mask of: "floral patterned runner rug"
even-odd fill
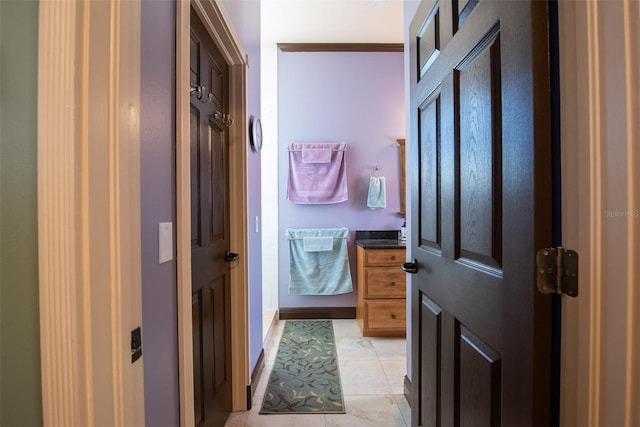
[[[274,366],[268,381],[260,413],[265,414],[307,414],[344,414],[345,410],[338,365],[332,320],[286,320]]]

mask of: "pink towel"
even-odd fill
[[[325,143],[309,144],[293,143],[288,145],[289,155],[289,169],[287,195],[287,200],[300,204],[328,204],[342,202],[348,200],[345,152],[347,148],[347,143]],[[311,150],[318,150],[318,153],[325,150],[330,150],[331,156],[329,163],[304,163],[303,158],[304,149]]]
[[[302,156],[301,158],[303,163],[331,163],[332,151],[330,148],[318,149],[320,148],[308,148],[306,147],[302,149]]]

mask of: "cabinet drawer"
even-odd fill
[[[365,250],[365,265],[382,265],[395,266],[399,267],[404,261],[405,255],[405,249],[377,249],[373,250]]]
[[[406,326],[406,304],[405,300],[390,300],[379,301],[371,300],[365,302],[365,315],[369,329],[394,329],[403,330]]]
[[[406,290],[406,273],[397,267],[369,267],[365,269],[365,298],[405,298]]]

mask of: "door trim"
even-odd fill
[[[180,425],[185,426],[194,426],[193,355],[191,300],[191,261],[190,166],[189,62],[190,48],[190,6],[193,6],[216,45],[229,64],[230,91],[229,96],[229,112],[235,123],[229,128],[230,208],[230,250],[240,254],[239,260],[231,265],[231,335],[232,383],[232,411],[247,410],[246,386],[250,384],[248,333],[248,243],[247,227],[248,210],[246,197],[248,190],[247,186],[246,85],[246,56],[232,27],[231,22],[219,0],[181,0],[177,3],[176,18],[176,174],[178,332],[180,406]]]
[[[141,287],[139,155],[140,6],[138,2],[41,2],[39,6],[38,89],[38,226],[39,293],[43,419],[45,425],[144,425],[143,359],[131,364],[130,331],[142,322]]]
[[[640,420],[637,403],[640,399],[640,369],[637,362],[640,356],[640,293],[636,290],[640,277],[637,261],[640,253],[640,243],[637,238],[639,225],[635,212],[640,212],[640,174],[635,166],[640,162],[640,150],[636,147],[640,135],[639,110],[640,49],[638,43],[640,31],[632,21],[640,15],[638,3],[630,0],[613,3],[562,1],[558,1],[559,23],[562,136],[563,203],[562,208],[563,245],[577,250],[580,255],[580,294],[578,298],[563,298],[560,425],[637,425]],[[605,212],[614,210],[625,212],[616,219],[608,218]],[[609,111],[615,111],[615,119],[610,115]]]

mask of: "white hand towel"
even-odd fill
[[[373,210],[386,208],[386,192],[385,177],[371,177],[370,180],[367,200],[367,204],[368,208]]]

